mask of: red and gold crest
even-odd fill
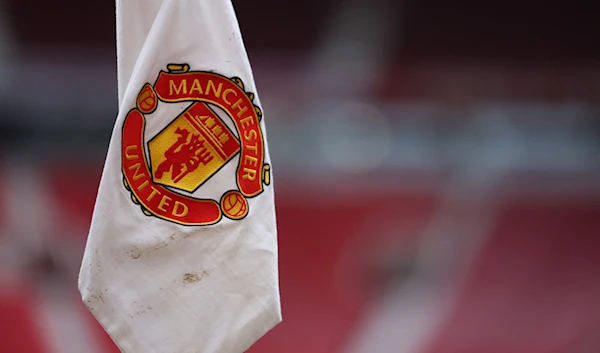
[[[263,193],[263,185],[270,184],[270,167],[264,160],[264,142],[260,124],[262,112],[254,102],[254,94],[246,92],[242,80],[236,77],[229,78],[213,72],[189,71],[189,65],[170,64],[167,71],[161,71],[154,85],[146,83],[138,95],[135,108],[128,113],[123,126],[122,157],[122,168],[125,186],[131,193],[132,200],[141,207],[144,214],[184,225],[209,225],[219,222],[223,215],[235,221],[244,218],[249,212],[248,199]],[[238,190],[224,190],[220,200],[194,198],[189,195],[198,189],[239,153],[239,160],[235,178]],[[144,138],[146,119],[152,119],[152,114],[156,111],[159,101],[164,103],[191,102],[190,106],[177,116],[157,134],[146,142]],[[218,106],[232,121],[236,131],[232,131],[213,108]]]

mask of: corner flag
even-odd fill
[[[277,238],[272,174],[263,113],[233,7],[230,0],[117,0],[117,41],[119,112],[112,135],[99,189],[79,278],[79,289],[85,304],[124,353],[241,353],[281,320],[277,265]]]

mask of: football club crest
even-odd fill
[[[264,186],[270,184],[270,166],[264,162],[264,142],[260,124],[262,113],[260,108],[253,102],[255,94],[246,92],[242,80],[236,77],[229,78],[213,72],[191,71],[188,64],[169,64],[166,71],[161,71],[154,85],[146,82],[137,97],[136,107],[129,112],[123,124],[122,157],[122,168],[124,184],[131,194],[132,201],[140,205],[144,214],[184,225],[210,225],[219,222],[223,215],[232,220],[240,220],[249,213],[248,198],[253,198],[262,193]],[[238,154],[239,160],[235,177],[237,185],[236,190],[224,190],[220,200],[202,199],[190,196]],[[146,119],[151,119],[159,103],[191,102],[188,108],[179,114],[158,133],[146,142],[144,138]],[[225,112],[236,128],[233,132],[216,112],[215,106]]]

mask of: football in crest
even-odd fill
[[[151,86],[147,83],[142,89],[139,94],[137,98],[137,106],[140,111],[145,114],[150,114],[156,109],[158,101],[155,93]]]
[[[229,191],[222,196],[221,203],[221,207],[225,216],[231,219],[238,220],[243,218],[247,215],[248,211],[248,205],[247,201],[242,194],[237,191]]]

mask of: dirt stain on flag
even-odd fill
[[[210,274],[206,271],[201,271],[203,272],[195,273],[185,273],[183,276],[183,283],[186,284],[194,284],[199,282],[205,278]]]
[[[135,260],[139,259],[142,255],[146,255],[166,247],[173,242],[178,241],[182,239],[187,237],[187,235],[181,238],[176,238],[175,234],[170,234],[167,240],[158,240],[157,243],[153,244],[141,249],[137,246],[134,246],[132,250],[128,250],[127,253],[131,258]]]

